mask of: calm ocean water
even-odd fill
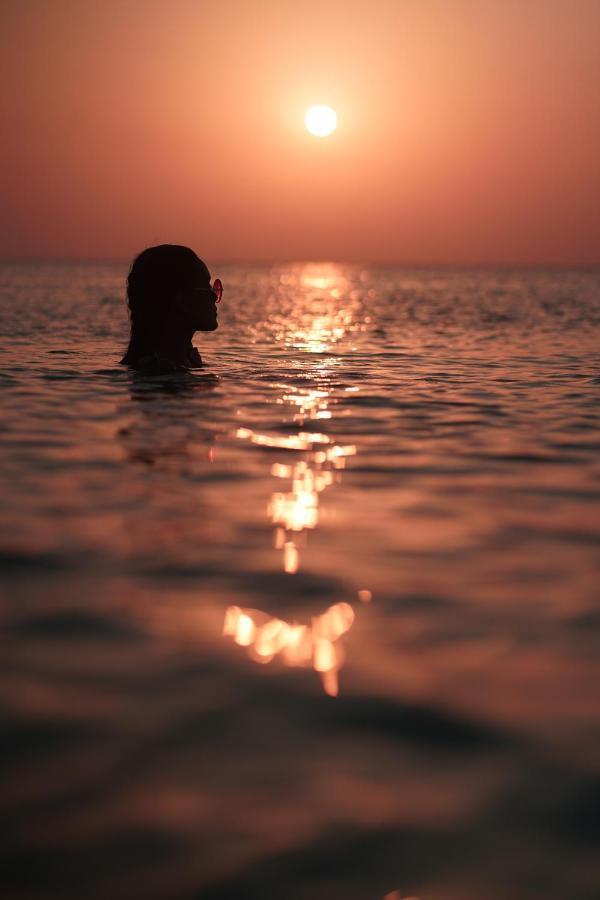
[[[599,806],[600,273],[405,271],[316,264],[214,269],[226,286],[217,333],[197,338],[207,368],[187,376],[144,380],[116,365],[127,338],[123,264],[5,264],[0,267],[2,421],[2,780],[0,792],[4,897],[121,900],[379,900],[386,895],[439,900],[593,900],[600,897]]]

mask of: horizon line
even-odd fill
[[[335,258],[304,258],[282,257],[243,259],[216,257],[210,261],[212,265],[257,267],[264,266],[299,265],[345,265],[375,269],[438,270],[514,270],[600,270],[600,261],[559,262],[541,261],[521,262],[499,261],[470,261],[448,262],[434,261],[426,262],[381,260],[363,260]],[[129,265],[134,257],[114,256],[53,256],[16,255],[0,257],[0,264],[22,264],[26,263],[51,264],[96,264],[100,263],[109,264]]]

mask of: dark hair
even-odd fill
[[[120,363],[134,366],[145,356],[156,352],[162,331],[175,293],[192,285],[200,267],[204,267],[208,280],[210,276],[205,264],[190,248],[178,245],[164,244],[145,249],[134,259],[127,280],[127,295],[131,324],[131,333],[128,349]]]

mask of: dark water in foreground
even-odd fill
[[[600,483],[600,276],[596,273],[400,272],[319,265],[224,269],[220,332],[199,340],[207,370],[174,380],[141,379],[114,365],[127,332],[121,265],[5,265],[0,270],[2,333],[2,607],[2,896],[9,898],[377,900],[394,891],[428,900],[596,900],[600,895],[599,589]]]

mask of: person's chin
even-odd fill
[[[215,331],[218,327],[218,321],[216,313],[209,320],[205,319],[198,323],[197,330],[205,332]]]

